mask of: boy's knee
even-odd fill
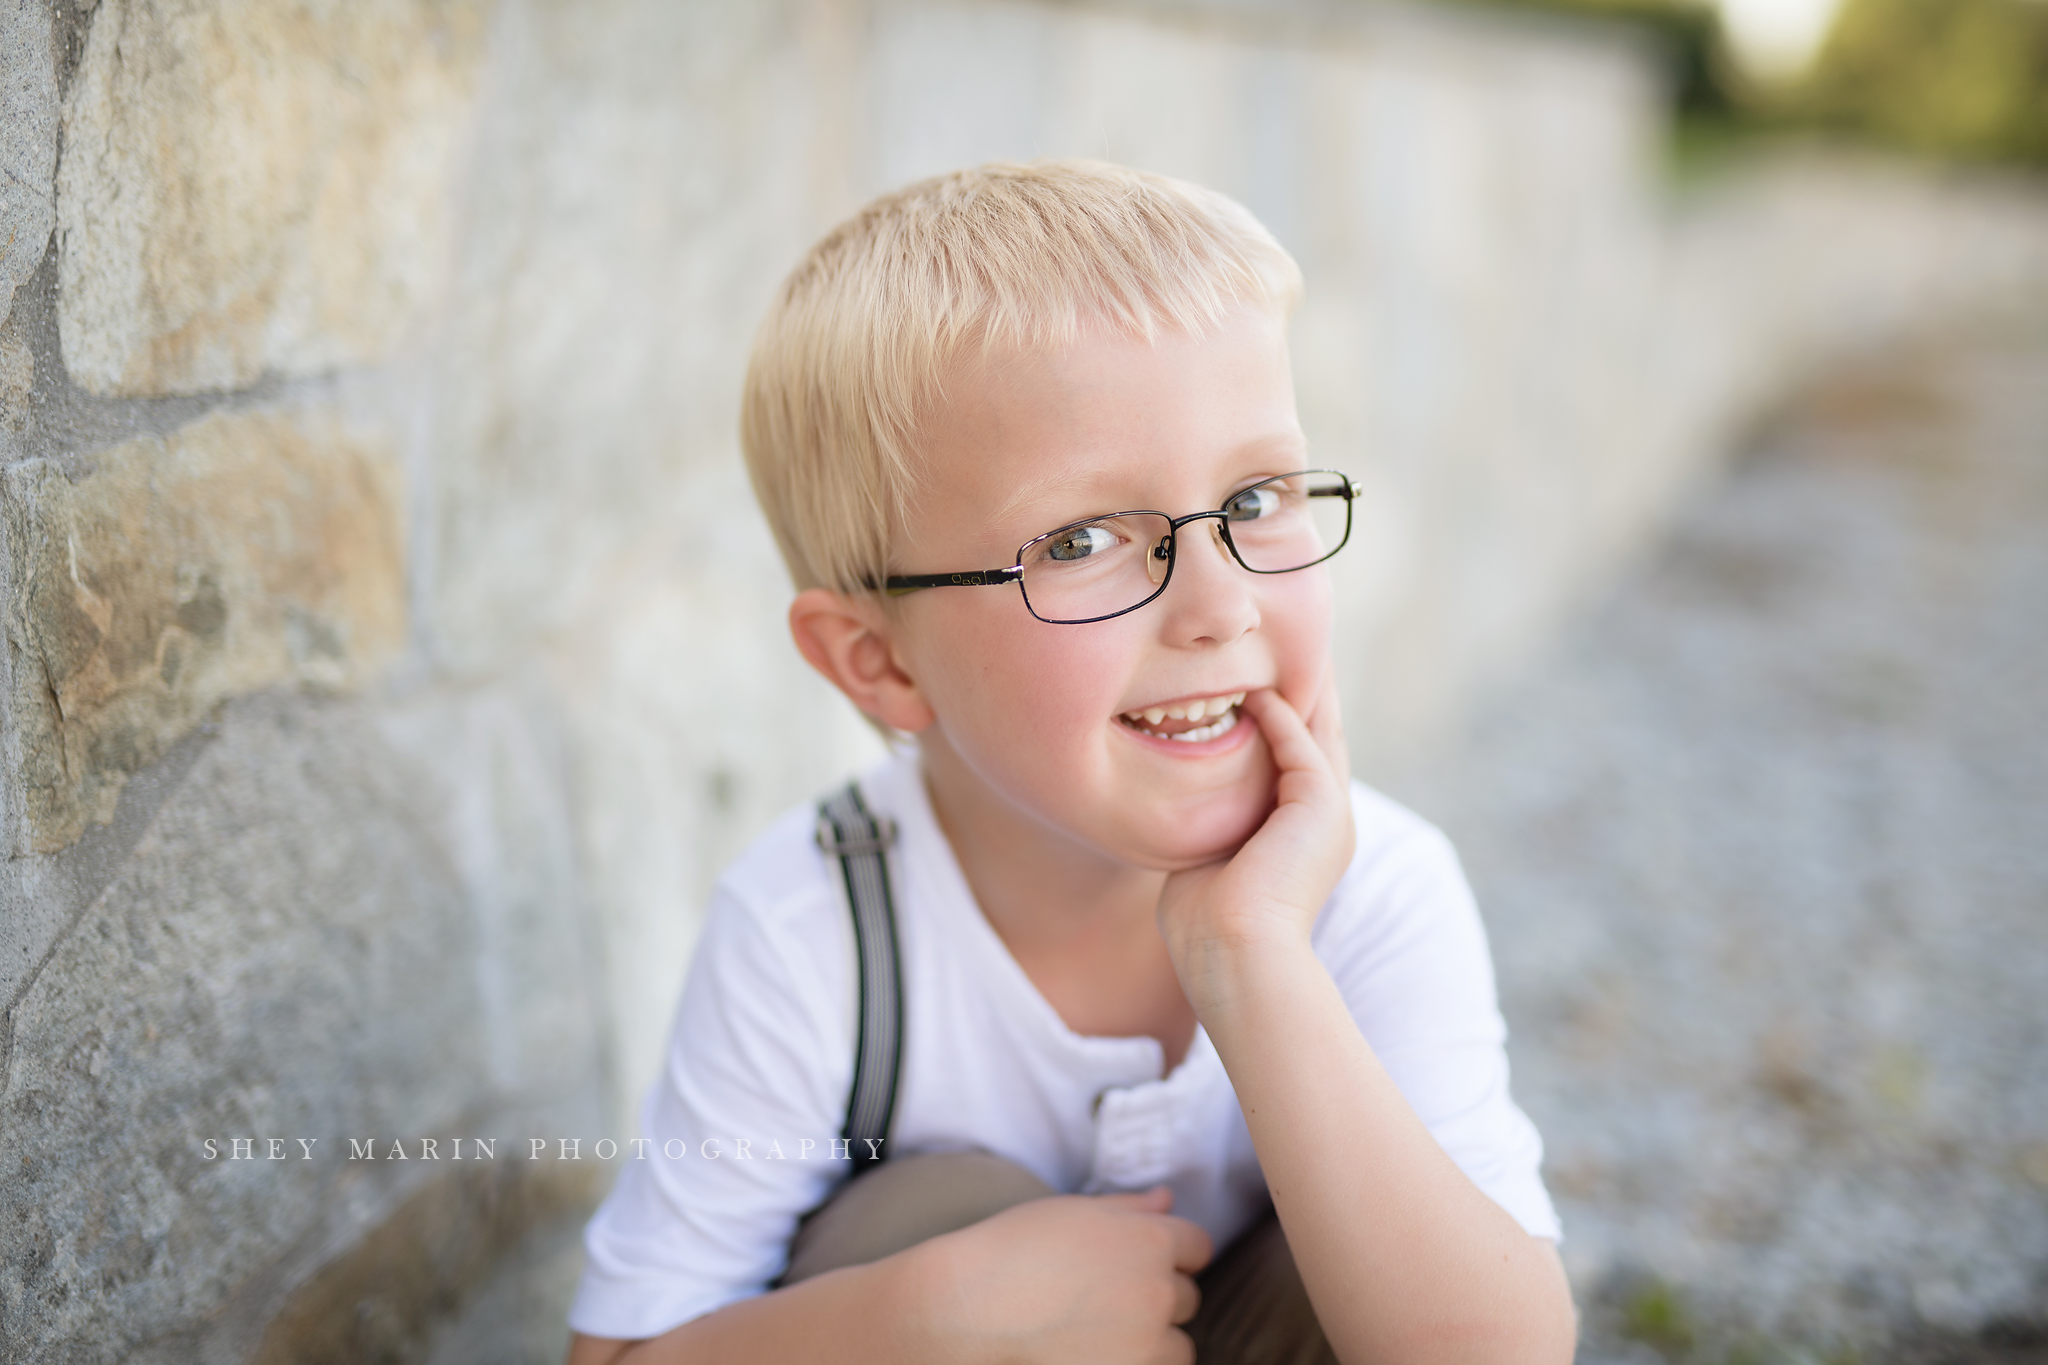
[[[985,1151],[922,1154],[885,1162],[848,1183],[803,1222],[792,1244],[789,1267],[780,1283],[787,1285],[833,1269],[875,1261],[933,1237],[961,1229],[1023,1202],[1057,1193],[1024,1167]]]

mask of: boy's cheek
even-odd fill
[[[1277,662],[1276,690],[1305,720],[1310,716],[1320,698],[1331,655],[1334,628],[1332,591],[1326,568],[1303,571],[1301,589],[1294,599],[1286,603],[1287,611],[1275,617],[1276,624],[1284,623],[1284,635]]]
[[[1086,627],[1045,625],[1024,613],[1021,604],[1012,603],[1021,622],[984,615],[959,621],[931,633],[922,644],[934,684],[932,702],[961,720],[974,713],[1016,729],[1042,729],[1034,741],[1041,744],[1054,736],[1041,732],[1048,722],[1069,730],[1106,721],[1115,707],[1114,689],[1124,664],[1121,650],[1110,648],[1109,634]]]

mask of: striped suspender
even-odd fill
[[[854,783],[820,803],[816,837],[820,848],[840,862],[855,931],[860,984],[857,1044],[852,1087],[843,1131],[857,1176],[885,1157],[884,1147],[893,1115],[901,1056],[903,1020],[900,961],[886,853],[897,837],[894,823],[869,814]]]

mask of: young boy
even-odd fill
[[[902,1050],[884,1160],[848,1184],[844,1142],[863,984],[839,857],[821,848],[810,807],[781,819],[721,880],[694,960],[641,1149],[590,1226],[570,1361],[1164,1362],[1209,1359],[1568,1362],[1575,1328],[1533,1129],[1511,1101],[1485,937],[1450,846],[1429,825],[1349,779],[1330,661],[1332,587],[1324,561],[1349,535],[1355,483],[1314,467],[1296,418],[1283,326],[1300,289],[1295,264],[1239,205],[1186,184],[1096,163],[1048,162],[958,172],[879,199],[816,246],[786,284],[760,334],[747,383],[743,438],[755,486],[798,586],[789,625],[805,658],[880,726],[915,740],[859,781],[861,803],[895,829],[887,865],[901,959]]]

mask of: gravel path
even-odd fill
[[[1545,1134],[1575,1282],[1589,1315],[1585,1360],[2048,1361],[2048,337],[2003,337],[1890,356],[1810,390],[1681,521],[1658,558],[1481,724],[1458,757],[1396,792],[1445,825],[1463,850],[1493,935],[1520,1096]]]

